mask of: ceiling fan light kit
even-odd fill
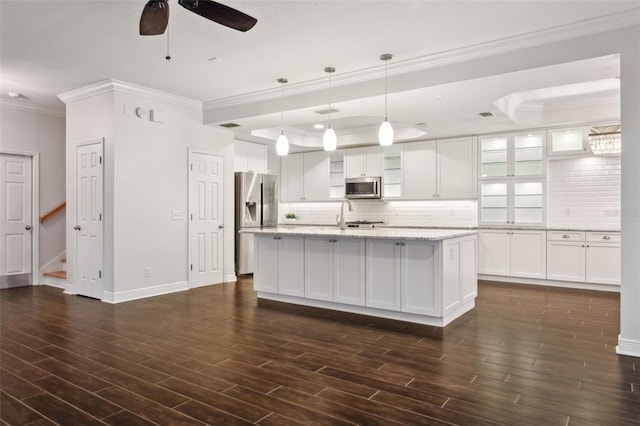
[[[380,57],[381,60],[385,61],[385,89],[384,93],[385,97],[385,120],[381,123],[378,134],[379,144],[382,146],[389,146],[393,144],[394,132],[392,126],[388,120],[387,113],[387,62],[392,58],[392,54],[382,54]]]
[[[335,132],[331,126],[331,113],[332,109],[331,100],[331,74],[336,71],[334,67],[327,67],[323,70],[329,74],[329,118],[328,127],[325,131],[323,137],[323,146],[325,151],[334,151],[337,146],[337,136]]]
[[[289,151],[289,143],[287,138],[284,132],[283,126],[284,104],[284,85],[289,81],[285,78],[278,78],[277,82],[281,84],[281,103],[282,101],[281,110],[281,133],[278,137],[276,141],[276,152],[278,156],[287,156]]]

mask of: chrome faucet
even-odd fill
[[[353,209],[352,205],[350,201],[351,200],[344,198],[341,204],[341,208],[340,213],[336,218],[337,224],[342,230],[346,229],[346,224],[344,218],[344,207],[345,201],[348,205],[349,211],[352,213]]]

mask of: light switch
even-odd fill
[[[172,220],[183,220],[184,218],[184,212],[181,210],[174,210],[172,213]]]

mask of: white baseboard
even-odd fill
[[[66,283],[65,286],[64,290],[64,294],[75,295],[76,293],[75,289],[75,285],[74,285],[70,283]]]
[[[187,281],[179,281],[181,282],[170,283],[138,289],[114,293],[105,291],[101,300],[108,303],[119,303],[143,298],[157,296],[170,293],[188,290],[189,286]]]
[[[618,340],[618,345],[616,348],[616,353],[620,355],[625,355],[629,356],[640,357],[640,340],[626,339],[619,335]]]
[[[569,288],[589,290],[605,291],[619,293],[620,289],[620,285],[599,284],[551,280],[505,276],[478,274],[478,279],[482,280],[523,284]]]
[[[236,282],[237,280],[237,278],[235,274],[231,274],[226,276],[224,282]]]

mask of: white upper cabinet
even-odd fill
[[[345,165],[344,156],[345,158],[344,150],[337,150],[329,153],[329,160],[330,164],[329,169],[329,198],[334,199],[342,199],[345,195]]]
[[[383,191],[382,195],[384,199],[401,198],[403,193],[402,189],[403,185],[403,173],[402,160],[403,144],[396,144],[391,146],[383,148],[383,172],[382,179]]]
[[[267,146],[265,145],[236,140],[234,143],[234,171],[240,172],[267,173]]]
[[[479,208],[479,224],[503,225],[514,224],[529,226],[540,226],[544,224],[545,192],[545,179],[524,179],[520,180],[488,181],[480,181]]]
[[[479,163],[481,180],[521,177],[545,177],[545,132],[529,132],[520,134],[485,136],[479,137],[480,153]]]
[[[419,142],[404,144],[403,155],[403,185],[402,198],[407,199],[420,199],[424,200],[437,199],[461,199],[477,197],[477,153],[474,137],[444,140]]]
[[[323,151],[306,153],[292,154],[281,158],[281,166],[280,185],[281,191],[280,196],[282,202],[317,201],[327,201],[330,199],[329,194],[329,182],[330,176],[329,161],[329,157],[327,153]]]
[[[435,199],[437,194],[436,173],[437,161],[436,140],[422,142],[408,143],[404,145],[403,156],[403,184],[403,198],[408,199]]]
[[[437,145],[437,199],[452,199],[477,198],[477,146],[475,138],[468,137],[466,138],[460,138],[444,140],[438,140]]]
[[[349,149],[345,150],[345,166],[346,177],[375,177],[382,176],[382,151],[380,147],[376,146],[375,147],[357,148]]]
[[[548,130],[548,138],[547,155],[552,156],[584,155],[589,153],[588,142],[589,127],[579,127],[575,128],[569,128]]]

